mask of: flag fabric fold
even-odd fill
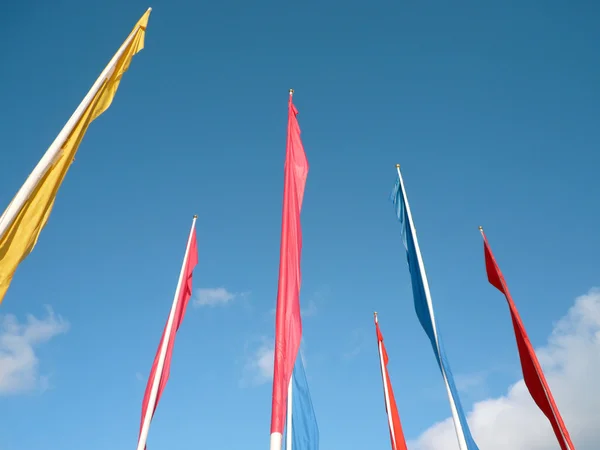
[[[508,304],[520,359],[524,381],[533,400],[549,421],[560,446],[562,450],[575,450],[568,431],[559,411],[534,350],[508,288],[507,284],[492,252],[482,227],[480,228],[484,245],[484,254],[486,270],[488,281],[504,295]]]
[[[375,323],[378,347],[378,351],[380,359],[380,365],[384,390],[384,397],[386,412],[388,417],[388,421],[392,450],[407,450],[407,446],[401,423],[399,414],[388,370],[388,364],[389,358],[384,343],[384,339],[379,326],[377,314],[375,314]]]
[[[296,361],[301,341],[302,331],[299,297],[301,282],[300,264],[301,260],[302,238],[300,217],[306,180],[309,166],[300,136],[300,129],[297,119],[298,112],[292,101],[292,92],[290,92],[288,107],[288,129],[284,175],[284,186],[279,274],[276,314],[274,358],[274,370],[272,400],[271,431],[270,450],[281,450],[282,440],[286,415],[288,387]]]
[[[407,257],[413,293],[415,310],[419,321],[430,341],[444,381],[450,404],[454,426],[457,436],[459,450],[479,450],[472,436],[460,401],[451,370],[444,348],[439,327],[435,320],[435,316],[428,283],[415,229],[400,170],[398,167],[398,178],[391,195],[391,200],[394,205],[397,217],[401,225],[401,234]]]
[[[319,450],[319,430],[311,398],[301,353],[298,353],[292,376],[292,390],[293,394],[292,409],[292,450]],[[286,433],[289,432],[289,424],[286,424]]]
[[[10,204],[0,219],[0,304],[3,299],[19,264],[25,259],[35,246],[42,230],[46,224],[52,209],[56,196],[90,123],[105,111],[111,104],[123,75],[127,70],[134,55],[143,49],[145,33],[150,13],[149,9],[138,22],[120,50],[104,73],[106,78],[98,81],[96,92],[90,92],[81,107],[85,107],[85,111],[75,111],[80,116],[75,123],[69,122],[61,134],[56,138],[61,141],[53,144],[39,164]]]
[[[195,223],[194,219],[183,264],[178,287],[168,320],[164,328],[152,366],[143,399],[138,447],[145,448],[145,441],[150,421],[153,416],[166,385],[170,374],[170,368],[176,335],[184,317],[186,309],[192,294],[192,281],[194,269],[198,262],[198,255]],[[148,422],[144,433],[144,422]]]

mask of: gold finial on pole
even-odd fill
[[[294,89],[291,89],[290,87],[289,92],[291,96],[294,92]]]
[[[194,215],[193,218],[196,219],[198,218],[198,215]]]
[[[398,168],[400,168],[400,164],[396,164],[396,168],[400,169]]]
[[[483,227],[481,226],[477,227],[479,228],[479,231],[483,232]]]
[[[377,312],[374,312],[374,317],[377,318],[378,314]]]

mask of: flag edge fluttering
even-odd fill
[[[563,418],[559,410],[536,354],[532,345],[508,287],[506,281],[493,252],[483,228],[479,227],[483,242],[484,252],[484,260],[488,282],[504,295],[507,302],[515,336],[524,382],[533,401],[550,423],[552,429],[562,450],[575,450],[575,448]],[[524,366],[527,361],[523,359],[527,356],[532,364],[537,381],[542,389],[549,411],[545,411],[534,391],[533,382]],[[520,338],[525,348],[526,354],[523,354],[523,349],[520,344]]]
[[[287,404],[287,392],[293,373],[295,362],[299,352],[302,333],[302,324],[299,299],[301,279],[300,273],[302,245],[301,212],[304,192],[309,166],[300,134],[300,128],[297,118],[298,111],[293,103],[293,90],[290,90],[288,105],[288,123],[284,177],[284,189],[282,213],[282,224],[276,317],[271,419],[270,432],[270,450],[281,450],[283,433],[285,425]],[[290,240],[296,238],[296,245],[290,245]],[[292,253],[292,262],[287,261]],[[287,341],[291,339],[291,344]]]

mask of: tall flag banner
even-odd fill
[[[550,422],[556,437],[562,450],[575,450],[566,426],[561,416],[534,350],[508,288],[507,284],[492,252],[482,227],[479,227],[483,238],[485,263],[488,280],[495,287],[504,294],[508,304],[514,330],[525,383],[534,401]]]
[[[140,430],[138,441],[137,450],[145,450],[150,423],[170,375],[170,367],[176,334],[183,320],[188,302],[192,294],[192,279],[193,271],[198,262],[198,255],[196,233],[195,227],[197,216],[194,216],[191,230],[188,238],[187,245],[171,310],[160,341],[147,384],[143,400]]]
[[[151,9],[147,10],[109,63],[88,93],[22,186],[0,218],[0,304],[4,297],[18,266],[34,248],[41,232],[47,222],[60,186],[73,160],[90,123],[104,112],[110,105],[115,95],[123,75],[128,69],[133,56],[144,48],[145,33]]]
[[[384,343],[384,339],[379,326],[377,313],[374,313],[374,319],[375,323],[382,378],[384,390],[384,398],[389,427],[392,450],[408,450],[403,431],[398,410],[395,399],[387,366],[389,359]]]
[[[421,324],[430,341],[444,381],[450,404],[455,430],[457,435],[459,450],[479,450],[471,434],[458,394],[448,360],[446,356],[439,328],[436,322],[429,286],[410,208],[399,165],[397,167],[398,179],[392,192],[391,199],[395,207],[396,214],[401,226],[402,239],[406,250],[416,313]]]
[[[295,362],[292,378],[292,388],[289,393],[288,400],[288,414],[285,431],[286,433],[286,450],[319,450],[319,431],[308,385],[302,357],[299,351]]]
[[[278,290],[276,312],[272,405],[270,450],[281,450],[286,413],[289,385],[301,342],[302,330],[299,297],[301,282],[300,262],[301,258],[302,238],[300,216],[306,180],[309,168],[300,135],[300,129],[297,119],[298,112],[293,103],[293,90],[290,90],[288,109],[288,129],[284,175],[284,190]]]

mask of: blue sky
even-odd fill
[[[170,380],[150,429],[149,448],[265,449],[268,445],[271,385],[261,374],[274,330],[288,88],[293,87],[310,168],[304,202],[303,304],[306,369],[321,432],[321,449],[389,448],[372,313],[377,309],[390,358],[390,370],[406,435],[412,441],[450,412],[431,347],[415,316],[400,232],[388,196],[395,180],[395,163],[401,164],[445,344],[467,411],[476,401],[503,396],[521,374],[505,301],[486,281],[478,225],[483,225],[535,346],[541,347],[577,298],[598,284],[598,185],[600,100],[598,50],[600,5],[586,2],[531,1],[432,3],[333,1],[286,2],[225,0],[221,2],[158,1],[46,2],[25,0],[0,6],[1,108],[0,208],[4,208],[146,8],[153,6],[144,51],[135,57],[111,108],[92,124],[61,190],[49,223],[32,255],[22,264],[0,310],[3,336],[14,336],[11,360],[17,367],[0,391],[0,450],[132,449],[136,443],[143,389],[173,296],[192,214],[198,214],[199,263],[194,280],[195,289],[221,289],[218,304],[190,306],[177,338]],[[0,362],[9,344],[0,338]]]

